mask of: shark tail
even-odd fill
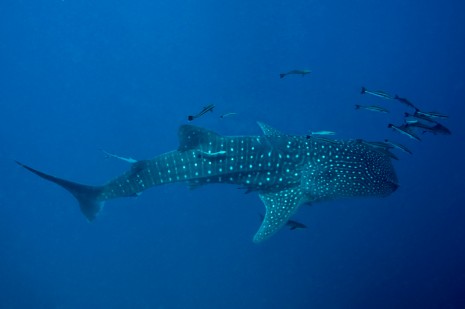
[[[366,93],[366,89],[363,85],[361,89],[361,94],[365,94]]]
[[[280,76],[280,78],[284,78],[286,75],[286,73],[281,73]]]
[[[19,165],[42,178],[52,182],[62,187],[68,191],[78,200],[81,211],[87,219],[89,221],[93,221],[102,208],[104,204],[104,200],[99,199],[104,187],[99,186],[90,186],[77,183],[62,179],[43,173],[17,161],[14,161]]]

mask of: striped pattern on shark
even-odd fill
[[[348,197],[384,197],[395,191],[399,185],[390,157],[356,140],[339,141],[335,140],[327,141],[322,139],[304,136],[286,135],[263,123],[259,124],[265,136],[242,136],[234,137],[222,136],[210,130],[190,125],[182,125],[179,130],[179,149],[158,156],[150,160],[136,161],[128,171],[102,186],[88,186],[61,179],[44,173],[18,162],[21,166],[38,175],[63,187],[72,193],[78,201],[82,212],[89,221],[93,220],[101,209],[105,201],[121,197],[134,196],[153,186],[178,182],[185,182],[194,187],[211,183],[222,183],[239,185],[250,191],[257,191],[266,209],[265,217],[253,240],[258,243],[266,239],[282,228],[302,204]]]

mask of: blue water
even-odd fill
[[[465,308],[465,196],[464,192],[465,72],[465,1],[450,1],[222,1],[141,1],[5,0],[0,3],[0,247],[0,308]],[[87,223],[70,194],[15,165],[14,158],[53,175],[88,184],[101,184],[129,168],[125,162],[105,158],[99,149],[143,159],[177,148],[177,128],[193,113],[214,102],[216,111],[196,120],[195,124],[229,135],[261,134],[255,121],[263,121],[289,134],[305,134],[310,130],[333,130],[338,138],[391,139],[407,145],[415,154],[396,153],[401,159],[395,163],[401,186],[393,195],[383,199],[338,200],[302,207],[294,218],[309,228],[292,231],[284,229],[262,244],[251,243],[265,209],[255,193],[245,194],[234,186],[210,185],[191,191],[183,184],[152,188],[139,197],[110,201],[94,223]],[[426,110],[435,110],[451,115],[444,123],[454,133],[450,136],[423,135],[420,143],[388,130],[387,122],[400,123],[405,107],[399,103],[359,94],[361,86],[403,96]],[[390,115],[354,110],[354,104],[379,104],[391,110]],[[278,74],[293,69],[311,69],[311,75],[280,78]],[[218,117],[224,112],[239,113],[225,120]]]

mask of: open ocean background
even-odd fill
[[[465,308],[465,1],[340,1],[250,1],[176,0],[170,1],[2,0],[0,6],[0,308],[147,308],[164,309],[187,308]],[[401,186],[395,193],[384,199],[339,200],[302,207],[294,218],[309,228],[292,231],[285,229],[258,246],[251,241],[265,210],[256,193],[245,194],[234,186],[211,185],[190,191],[184,183],[152,188],[139,197],[109,201],[100,216],[90,225],[80,213],[76,200],[66,191],[18,167],[13,160],[19,160],[47,173],[86,184],[101,184],[127,170],[128,163],[104,157],[100,149],[142,160],[177,148],[177,129],[192,114],[211,102],[216,105],[214,112],[192,122],[225,135],[261,135],[256,121],[262,121],[288,134],[307,134],[309,130],[333,130],[339,138],[390,139],[407,145],[415,154],[396,153],[401,159],[395,163]],[[406,107],[397,102],[360,94],[361,85],[405,97],[423,109],[439,111],[451,116],[443,123],[454,133],[450,136],[423,135],[423,142],[413,141],[386,128],[389,122],[400,124]],[[390,115],[354,110],[354,104],[374,104],[389,108]],[[311,74],[280,79],[278,74],[293,69],[311,69]],[[219,114],[235,111],[238,115],[221,120]]]

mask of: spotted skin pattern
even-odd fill
[[[222,136],[210,130],[190,125],[182,125],[179,130],[180,145],[178,149],[158,156],[150,160],[138,161],[125,173],[100,187],[95,187],[80,185],[42,173],[20,163],[19,164],[41,177],[61,185],[71,192],[79,201],[81,209],[89,220],[93,220],[106,200],[122,197],[139,195],[143,191],[153,186],[179,182],[185,182],[194,187],[212,183],[222,183],[239,185],[249,192],[257,191],[266,208],[265,217],[253,240],[257,243],[267,239],[282,227],[297,210],[301,204],[348,197],[381,197],[389,195],[397,189],[398,182],[390,157],[357,140],[342,141],[322,139],[315,137],[286,135],[263,123],[259,124],[265,136],[242,136],[234,137]]]

